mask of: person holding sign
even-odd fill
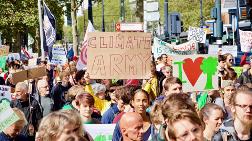
[[[15,89],[16,99],[12,101],[11,101],[10,105],[11,107],[15,107],[19,109],[24,112],[25,116],[28,121],[29,125],[25,126],[21,132],[22,134],[33,137],[34,135],[34,131],[36,131],[38,126],[38,124],[43,115],[41,110],[40,107],[39,102],[28,93],[28,86],[26,83],[22,82],[18,82],[16,85]]]
[[[29,141],[29,139],[25,136],[19,133],[21,132],[21,131],[27,123],[27,122],[26,118],[23,112],[17,108],[12,108],[12,109],[17,116],[19,117],[18,121],[15,122],[10,126],[3,130],[0,134],[0,141]]]

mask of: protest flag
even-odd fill
[[[52,47],[54,44],[56,40],[56,23],[54,15],[53,15],[45,3],[44,1],[43,12],[43,30],[44,34],[43,32],[44,38],[44,51],[48,54],[50,61],[52,57]]]
[[[89,20],[88,24],[87,29],[85,34],[83,44],[82,42],[81,53],[78,61],[77,63],[77,67],[76,65],[77,70],[81,70],[85,68],[87,64],[87,52],[88,40],[87,33],[90,32],[94,32],[95,30],[91,22]]]
[[[25,56],[25,58],[30,59],[34,58],[33,57],[23,46],[21,49],[21,54]]]

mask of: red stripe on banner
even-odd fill
[[[82,63],[86,65],[87,63],[87,44],[88,46],[87,41],[86,39],[83,43],[83,45],[81,53],[80,58],[82,62]]]

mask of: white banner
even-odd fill
[[[192,41],[187,42],[179,45],[173,45],[163,41],[155,37],[154,39],[154,43],[152,49],[152,53],[154,54],[154,58],[156,58],[162,55],[162,54],[175,55],[188,55],[195,54],[197,51],[197,46],[196,42]]]
[[[229,45],[231,46],[225,45],[223,46],[222,47],[222,54],[230,53],[235,57],[237,57],[237,46],[234,45],[234,46]]]
[[[189,27],[188,35],[188,39],[186,39],[190,41],[190,40],[200,43],[205,43],[206,39],[206,33],[204,29],[195,27]]]

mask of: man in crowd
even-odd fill
[[[38,128],[38,124],[42,117],[42,112],[40,108],[39,102],[28,93],[28,86],[27,84],[23,82],[19,82],[18,84],[17,82],[15,89],[16,99],[12,101],[11,102],[11,107],[13,108],[15,107],[19,109],[23,112],[24,112],[25,116],[28,121],[28,125],[24,127],[21,133],[28,136],[34,136],[34,130],[35,132]]]
[[[43,116],[45,116],[51,112],[52,101],[50,97],[49,86],[48,82],[44,79],[40,79],[42,80],[38,80],[37,85],[38,90],[39,94],[39,101],[42,107],[43,112]]]
[[[126,112],[122,117],[120,121],[120,128],[122,135],[121,141],[142,141],[143,139],[143,132],[144,134],[143,127],[143,120],[140,114],[139,114],[135,112]]]
[[[222,127],[221,127],[219,132],[215,135],[213,139],[217,141],[251,141],[252,139],[252,92],[250,91],[237,91],[239,92],[233,94],[231,98],[231,110],[233,114],[233,119],[230,119],[224,122]]]
[[[251,70],[252,62],[252,56],[250,56],[250,68],[246,71],[241,74],[237,81],[240,85],[242,85],[248,83],[252,83],[252,68]]]
[[[65,96],[68,90],[71,86],[70,82],[69,81],[70,72],[68,71],[62,71],[59,75],[59,80],[56,85],[52,88],[51,95],[52,100],[53,98],[53,104],[54,102],[53,109],[55,111],[60,110],[64,105],[66,102]]]

